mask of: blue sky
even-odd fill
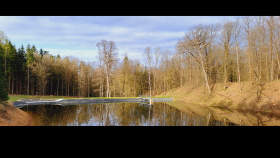
[[[118,47],[119,57],[123,59],[123,54],[127,53],[129,58],[136,58],[140,59],[145,47],[150,46],[154,49],[159,46],[163,49],[168,49],[175,52],[175,46],[178,40],[181,40],[188,28],[196,24],[203,24],[220,23],[226,20],[232,20],[236,18],[232,16],[227,17],[217,16],[0,16],[0,30],[4,31],[11,42],[18,48],[23,44],[25,48],[29,42],[30,45],[35,45],[37,49],[41,48],[53,55],[59,54],[63,57],[68,56],[73,56],[77,57],[81,60],[88,61],[96,61],[97,53],[96,43],[104,39],[108,41],[114,41]]]

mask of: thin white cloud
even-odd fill
[[[57,56],[58,54],[63,58],[67,56],[73,56],[77,57],[81,60],[86,61],[95,61],[97,56],[96,55],[97,51],[95,50],[78,49],[74,50],[76,49],[60,49],[48,48],[43,49],[46,50],[50,52],[52,53],[50,54]]]
[[[202,17],[180,16],[138,16],[134,17],[130,16],[112,17],[93,17],[89,16],[85,17],[79,16],[69,17],[65,16],[59,17],[37,16],[33,17],[23,16],[11,16],[13,17],[0,16],[0,30],[3,30],[11,41],[19,48],[22,44],[26,47],[27,43],[34,45],[39,49],[47,50],[52,54],[56,56],[58,52],[61,56],[70,55],[86,60],[90,60],[91,57],[95,57],[97,54],[95,44],[103,39],[110,41],[111,40],[116,43],[120,53],[132,53],[129,56],[138,58],[145,48],[147,46],[155,47],[160,46],[165,49],[174,49],[177,41],[182,38],[189,27],[196,24],[203,23],[214,23],[221,22],[224,18],[233,19],[236,17]]]

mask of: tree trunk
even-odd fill
[[[68,93],[68,97],[69,95],[69,86],[70,82],[68,82],[68,91],[67,89]]]
[[[28,78],[27,91],[27,95],[29,95],[29,85],[30,79],[29,78],[30,68],[28,66]]]
[[[203,74],[205,81],[209,94],[211,94],[211,90],[209,84],[207,74],[205,70],[205,68],[202,56],[201,49],[199,53],[201,60],[201,64],[203,72]]]
[[[101,76],[100,78],[100,87],[99,96],[102,97],[102,85]]]
[[[273,51],[271,49],[271,68],[270,72],[271,70],[271,75],[270,80],[272,81],[274,79],[273,76],[274,72],[273,74],[273,66],[274,68],[273,59]]]
[[[107,69],[107,76],[106,74],[107,82],[107,92],[106,97],[110,97],[110,88],[109,77],[109,73]]]
[[[74,85],[75,87],[74,83],[75,84],[73,79],[72,93],[72,96],[75,96],[75,88]]]
[[[189,68],[190,72],[190,83],[192,83],[192,72],[193,66],[191,58],[190,60],[190,64],[191,68]]]
[[[5,57],[5,79],[6,77],[6,60],[7,52],[6,50]]]
[[[63,82],[61,82],[61,94],[63,97]]]
[[[238,80],[240,93],[242,91],[241,84],[241,76],[240,71],[239,58],[239,52],[237,47],[236,47],[237,61],[237,66]]]
[[[50,87],[51,85],[50,92],[49,94],[52,95],[52,79],[51,77]],[[46,93],[47,95],[47,92]]]
[[[59,88],[59,76],[58,74],[58,78],[57,89],[57,97],[59,94],[58,95]]]
[[[153,80],[154,78],[153,87],[153,95],[155,95],[155,86],[156,88],[155,84],[156,82],[155,81],[156,79],[155,74],[155,70],[154,73]]]
[[[19,85],[20,89],[19,87],[19,94],[21,94],[22,86],[22,80],[21,78]]]
[[[10,82],[11,78],[9,75],[8,79],[9,78],[8,88],[8,92],[10,95],[11,87],[10,89],[11,85],[11,80]]]
[[[13,95],[14,91],[14,82],[15,82],[13,78],[12,83],[12,92],[11,92]]]
[[[165,70],[166,72],[165,67],[164,65],[164,94],[166,94],[166,80],[165,82],[166,78],[166,74]]]
[[[87,86],[88,96],[89,98],[89,74],[88,76],[88,82]]]
[[[279,80],[278,76],[279,77],[280,68],[279,55],[279,51],[277,54],[277,62],[279,71],[278,69],[278,72],[277,77]]]
[[[225,46],[225,50],[224,63],[224,89],[228,88],[227,87],[227,84],[226,86],[228,78],[227,71],[228,56],[228,46]]]
[[[149,75],[149,82],[150,94],[150,98],[151,96],[151,74],[150,72]],[[151,70],[149,71],[151,72]]]

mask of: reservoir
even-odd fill
[[[239,124],[237,124],[226,121],[215,120],[211,115],[202,116],[198,114],[186,112],[178,109],[178,108],[171,106],[167,103],[161,102],[157,102],[152,105],[135,103],[118,103],[96,104],[69,105],[65,106],[55,105],[32,105],[21,107],[20,109],[30,114],[33,118],[33,125],[36,126],[225,126],[235,126]]]

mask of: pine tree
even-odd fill
[[[0,73],[3,72],[4,72],[5,67],[4,62],[5,58],[4,60],[5,56],[4,52],[1,46],[0,47]]]
[[[43,50],[41,48],[40,50],[40,55],[43,56],[44,54]]]
[[[9,41],[9,47],[10,47],[8,55],[7,64],[7,68],[9,83],[9,93],[12,94],[14,93],[14,89],[15,85],[14,87],[15,82],[14,82],[16,78],[15,75],[17,70],[15,68],[17,63],[16,62],[16,57],[17,51],[14,45],[11,44],[11,41]]]
[[[31,48],[30,47],[29,43],[26,50],[27,54],[26,53],[27,57],[26,55],[27,62],[28,72],[28,78],[27,91],[28,96],[30,93],[30,67],[34,59],[33,53]]]
[[[5,101],[9,100],[8,92],[7,87],[8,85],[5,79],[5,77],[3,73],[4,72],[0,72],[0,101]]]

